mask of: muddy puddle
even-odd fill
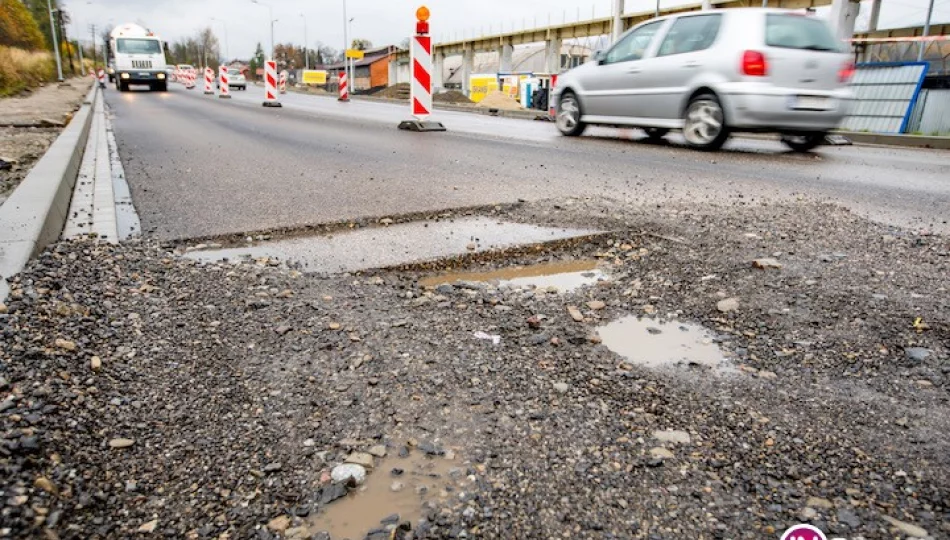
[[[656,369],[665,368],[704,366],[722,373],[734,373],[736,369],[713,340],[713,334],[702,326],[674,321],[663,322],[652,319],[640,319],[634,316],[627,316],[601,327],[598,331],[604,345],[633,364]]]
[[[414,450],[408,457],[391,456],[377,461],[375,469],[368,476],[363,485],[353,490],[345,497],[321,508],[319,512],[308,519],[307,529],[313,533],[327,532],[333,540],[361,540],[367,537],[389,538],[388,534],[400,524],[408,522],[415,529],[427,505],[432,505],[437,508],[444,502],[456,498],[465,480],[465,470],[457,458],[452,460],[439,456],[431,457]]]
[[[420,280],[420,286],[433,287],[444,284],[451,284],[459,282],[486,282],[502,287],[524,288],[533,287],[540,289],[555,288],[560,292],[571,292],[581,287],[591,285],[608,278],[605,274],[597,268],[597,261],[580,260],[511,267],[485,272],[447,273],[428,277]]]

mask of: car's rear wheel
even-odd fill
[[[707,151],[720,149],[729,137],[729,132],[723,108],[718,98],[713,94],[701,94],[693,98],[688,104],[684,117],[683,134],[689,146],[695,149]]]
[[[573,92],[568,90],[562,94],[558,103],[555,120],[558,129],[563,135],[570,136],[580,136],[586,128],[586,124],[581,121],[582,112],[580,103],[576,96]]]
[[[781,141],[792,150],[796,152],[807,152],[815,148],[823,143],[827,134],[823,132],[812,132],[808,133],[785,134],[781,137]]]
[[[118,86],[118,90],[121,92],[128,92],[129,90],[129,84],[125,82],[121,81],[119,81]]]
[[[657,141],[661,139],[667,135],[670,130],[665,128],[643,128],[649,140],[653,141]]]

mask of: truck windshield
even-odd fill
[[[117,52],[127,54],[161,54],[160,41],[152,39],[117,39]]]

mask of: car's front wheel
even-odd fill
[[[687,107],[684,116],[683,134],[689,146],[698,150],[710,151],[720,149],[729,137],[729,132],[724,111],[718,97],[713,94],[702,94],[692,98]]]
[[[576,96],[572,91],[568,90],[561,95],[556,112],[555,120],[558,129],[563,135],[570,136],[580,136],[586,128],[586,124],[581,121],[582,111],[580,103]]]
[[[827,134],[823,132],[812,132],[810,133],[784,134],[781,138],[781,141],[792,150],[796,152],[807,152],[815,148],[823,143]]]

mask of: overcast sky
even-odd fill
[[[433,37],[438,40],[498,31],[499,27],[521,29],[523,25],[546,25],[550,17],[553,22],[608,16],[612,0],[347,0],[347,16],[353,18],[351,39],[357,37],[370,40],[374,45],[398,44],[414,30],[415,9],[425,1],[432,13],[431,24]],[[70,36],[82,35],[90,39],[89,24],[116,25],[128,22],[141,22],[168,41],[193,34],[202,27],[211,26],[225,46],[225,26],[227,30],[228,56],[248,59],[259,41],[267,51],[269,42],[268,10],[247,0],[59,0],[72,17]],[[304,40],[304,19],[300,14],[306,14],[308,44],[313,48],[318,41],[339,49],[343,47],[343,0],[259,0],[271,6],[275,20],[275,41],[302,44]],[[927,10],[927,0],[882,0],[882,26],[893,27],[922,24]],[[934,22],[950,22],[950,0],[936,0]],[[626,12],[638,12],[654,9],[652,0],[626,0]],[[663,6],[691,3],[681,0],[661,0]],[[866,3],[862,11],[866,14],[868,8]]]

